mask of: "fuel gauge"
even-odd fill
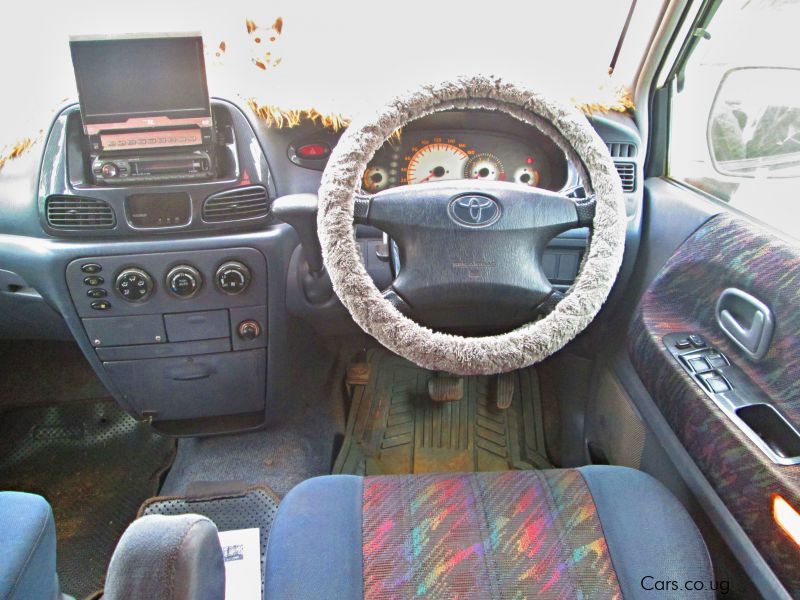
[[[538,171],[530,165],[525,165],[518,168],[514,173],[513,181],[519,183],[532,187],[537,187],[540,180],[540,175]]]
[[[378,192],[386,188],[389,183],[389,174],[385,168],[378,166],[371,166],[373,167],[368,167],[364,174],[363,181],[363,188],[369,192]]]

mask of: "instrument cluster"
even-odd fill
[[[364,174],[362,184],[364,191],[374,193],[395,186],[453,179],[468,179],[510,181],[523,185],[557,191],[568,185],[569,168],[565,155],[549,140],[540,140],[536,143],[511,135],[482,131],[419,131],[405,132],[389,141],[377,152]]]

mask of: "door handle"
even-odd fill
[[[716,319],[725,334],[753,360],[758,360],[767,355],[775,326],[773,314],[769,307],[753,296],[736,288],[727,288],[721,293],[716,305]]]

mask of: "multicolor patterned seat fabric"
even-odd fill
[[[362,544],[365,600],[424,597],[471,599],[504,598],[620,598],[621,592],[590,491],[579,470],[539,471],[367,477],[363,483]]]

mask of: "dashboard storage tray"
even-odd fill
[[[105,362],[104,366],[116,387],[121,391],[124,400],[138,414],[152,418],[153,422],[182,419],[192,419],[244,413],[263,412],[265,403],[266,349],[256,349],[247,351],[220,353],[195,356]]]
[[[83,324],[94,347],[103,346],[136,345],[161,343],[165,342],[166,338],[163,321],[160,315],[143,315],[139,316],[83,319]]]

